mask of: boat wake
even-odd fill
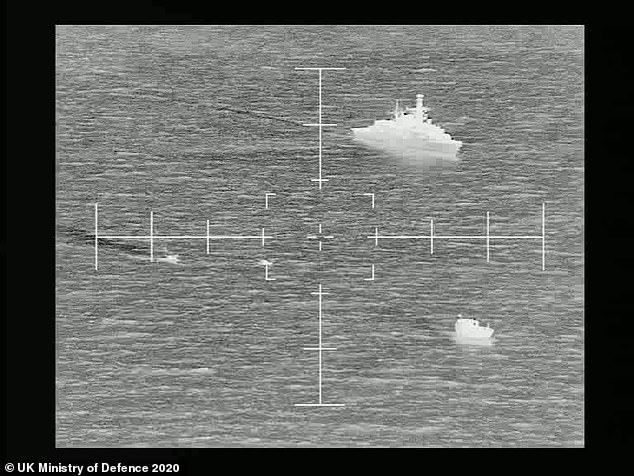
[[[282,123],[290,124],[298,126],[304,125],[301,121],[272,115],[266,112],[251,109],[244,107],[239,107],[218,103],[206,103],[205,105],[217,111],[226,111],[234,113],[247,115],[259,118],[263,118]]]
[[[72,244],[87,245],[94,246],[95,240],[95,235],[81,228],[72,226],[61,225],[57,227],[57,236],[60,241]],[[115,240],[103,238],[98,238],[98,247],[109,247],[125,251],[131,254],[148,254],[150,249],[148,245],[140,244],[136,244]]]

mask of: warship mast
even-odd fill
[[[417,94],[416,97],[416,102],[415,117],[420,120],[424,120],[425,118],[425,110],[423,106],[423,101],[424,95],[422,94]]]
[[[399,107],[399,102],[397,98],[394,112],[394,119],[398,119],[398,118],[400,114]]]

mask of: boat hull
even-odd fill
[[[462,339],[487,339],[493,337],[494,330],[492,329],[480,328],[479,330],[474,332],[472,331],[456,331],[457,338]]]

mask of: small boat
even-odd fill
[[[159,257],[155,260],[158,262],[165,262],[173,264],[180,264],[179,258],[179,254],[169,254],[164,257]]]
[[[487,339],[493,336],[494,330],[487,325],[486,327],[481,326],[478,320],[475,319],[463,318],[460,314],[455,324],[456,337],[459,339]]]
[[[165,262],[173,264],[180,264],[179,258],[178,254],[169,253],[166,246],[165,248],[164,246],[164,256],[155,258],[157,262]]]

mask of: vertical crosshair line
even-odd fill
[[[319,180],[319,189],[322,190],[322,71],[323,70],[319,69],[319,122]]]
[[[544,272],[545,268],[545,202],[543,202],[542,207],[542,269]]]
[[[150,248],[151,262],[153,262],[153,245],[154,247],[153,238],[153,211],[150,211]]]
[[[98,203],[95,203],[95,270],[98,270]]]
[[[431,255],[433,255],[433,251],[434,251],[433,245],[434,231],[433,218],[431,218],[430,221],[430,226],[431,230],[430,237],[431,251]]]
[[[322,286],[320,282],[319,287],[319,292],[318,296],[319,300],[319,404],[323,403],[322,402]]]
[[[210,228],[209,220],[207,220],[206,225],[206,254],[209,254],[210,250],[210,243],[209,226]]]
[[[487,257],[487,262],[491,261],[490,260],[490,239],[489,234],[490,236],[489,229],[489,213],[487,210],[486,219],[486,231],[487,233],[486,237]]]

